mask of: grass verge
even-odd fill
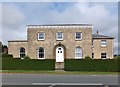
[[[84,72],[80,71],[48,71],[34,70],[2,70],[1,73],[9,73],[7,74],[11,73],[15,74],[14,73],[16,74],[18,73],[25,74],[51,74],[54,75],[52,74],[57,75],[118,75],[118,72],[92,72],[82,71]]]

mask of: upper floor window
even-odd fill
[[[82,33],[80,32],[76,32],[75,35],[75,39],[77,40],[81,40],[82,38]]]
[[[107,53],[106,55],[106,53],[101,53],[101,57],[102,59],[106,58]]]
[[[57,32],[57,36],[56,34],[57,40],[63,40],[63,33],[61,32]]]
[[[102,47],[106,47],[107,45],[107,44],[106,40],[101,40],[101,45]]]
[[[44,40],[45,38],[45,33],[44,32],[40,32],[39,34],[38,32],[38,40]]]

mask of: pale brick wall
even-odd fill
[[[97,59],[101,59],[101,53],[102,53],[106,52],[107,54],[107,58],[113,59],[114,58],[113,47],[113,40],[115,39],[94,39],[94,44],[93,48],[94,58]],[[107,42],[107,46],[105,47],[101,47],[101,40],[106,40]]]
[[[38,49],[39,47],[43,47],[45,50],[45,58],[48,59],[55,59],[55,57],[53,57],[54,53],[53,53],[54,48],[59,42],[66,47],[66,57],[64,58],[73,59],[75,58],[75,49],[78,45],[79,46],[83,49],[83,57],[88,56],[92,57],[91,56],[92,48],[91,49],[92,45],[92,29],[90,28],[85,28],[73,29],[75,28],[67,29],[69,28],[63,29],[56,29],[58,28],[50,29],[47,28],[43,29],[44,28],[40,29],[41,28],[37,29],[39,28],[35,29],[29,28],[27,32],[28,34],[28,55],[33,59],[37,59],[38,57]],[[37,38],[37,34],[40,32],[45,32],[45,40],[43,41],[38,41]],[[80,41],[75,41],[75,32],[82,32],[82,40]],[[63,32],[63,40],[61,41],[57,41],[56,38],[56,33],[59,32]]]
[[[21,47],[24,47],[25,49],[26,56],[27,54],[28,49],[27,51],[28,44],[27,46],[27,41],[8,41],[8,54],[12,54],[14,58],[19,58],[20,57],[19,52]]]

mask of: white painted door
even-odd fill
[[[64,49],[61,47],[57,47],[56,52],[56,62],[64,62]]]

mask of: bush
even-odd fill
[[[118,60],[112,59],[103,60],[99,59],[89,60],[78,60],[72,59],[68,59],[66,60],[65,61],[65,70],[68,71],[96,71],[111,72],[116,72],[120,71],[119,67],[118,66]],[[120,64],[120,61],[119,62]]]
[[[120,56],[115,56],[114,59],[120,59]]]
[[[83,59],[91,60],[92,58],[89,56],[87,56]]]
[[[24,56],[24,59],[29,60],[30,60],[30,57],[28,56]]]
[[[4,53],[2,54],[2,58],[9,58],[7,57],[12,58],[13,58],[13,55],[8,54]]]
[[[2,62],[2,70],[54,70],[55,68],[55,60],[53,59],[37,60],[39,59],[25,59],[23,60],[19,58],[14,58],[10,55],[3,55]],[[27,56],[26,58],[28,58]]]

